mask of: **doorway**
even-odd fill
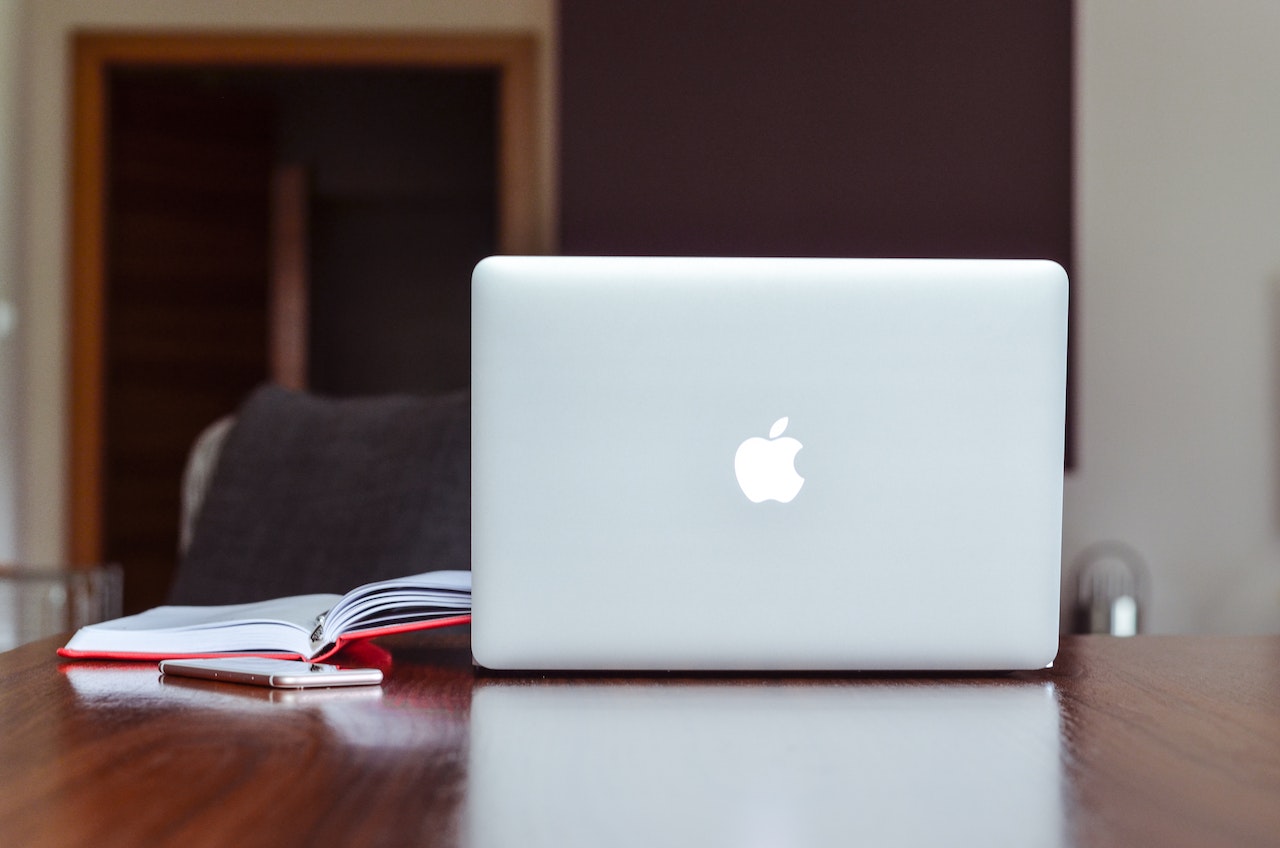
[[[202,428],[234,407],[257,382],[280,375],[281,357],[294,363],[285,381],[340,395],[396,391],[428,393],[467,385],[468,270],[478,257],[495,252],[531,252],[532,185],[532,46],[527,39],[140,37],[99,36],[77,40],[71,487],[71,555],[76,562],[118,561],[125,567],[126,613],[162,603],[176,558],[180,476],[189,446]]]

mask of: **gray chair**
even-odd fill
[[[192,448],[182,477],[180,499],[181,509],[180,516],[179,555],[185,556],[194,534],[194,525],[198,517],[220,456],[223,444],[235,421],[235,416],[225,416],[207,427],[198,437]]]
[[[344,592],[361,583],[432,570],[470,567],[470,405],[468,392],[430,397],[388,396],[334,400],[266,385],[252,393],[234,417],[214,423],[196,442],[184,477],[181,556],[168,601],[180,604],[236,603],[313,592]]]

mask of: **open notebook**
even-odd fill
[[[343,595],[310,594],[242,604],[215,606],[161,606],[142,613],[81,628],[58,653],[69,658],[152,659],[206,657],[234,654],[320,660],[337,652],[350,641],[403,632],[470,622],[471,573],[467,571],[437,571],[363,585]]]

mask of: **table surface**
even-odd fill
[[[1280,637],[1066,637],[1052,670],[993,676],[496,675],[472,669],[466,628],[382,640],[387,680],[381,688],[296,692],[160,678],[152,664],[61,662],[52,654],[59,640],[38,642],[0,655],[0,845],[621,845],[1228,845],[1280,845]]]

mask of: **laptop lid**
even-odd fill
[[[509,669],[1003,669],[1044,667],[1057,654],[1068,280],[1060,267],[1049,261],[496,257],[481,261],[473,275],[473,653],[482,666]]]

